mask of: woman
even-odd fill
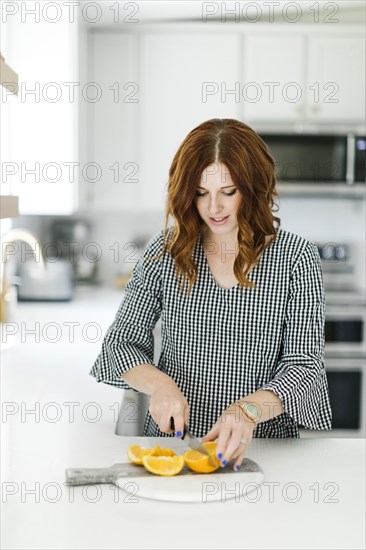
[[[217,439],[217,455],[223,467],[232,459],[234,469],[239,469],[252,437],[299,437],[299,425],[312,429],[331,429],[331,413],[324,362],[324,293],[320,259],[316,246],[302,237],[280,229],[280,219],[271,214],[275,196],[275,164],[266,144],[250,127],[234,119],[213,119],[199,125],[188,134],[176,153],[170,168],[164,229],[150,239],[134,269],[125,290],[125,296],[103,342],[101,351],[90,373],[99,381],[151,395],[143,433],[148,436],[173,436],[169,419],[174,418],[175,434],[180,438],[186,423],[194,434],[205,441]],[[162,350],[157,367],[153,362],[154,341],[152,332],[160,315],[162,320]],[[176,222],[168,228],[169,214]]]

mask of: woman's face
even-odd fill
[[[214,239],[218,237],[232,238],[236,242],[238,226],[237,221],[237,213],[241,200],[241,195],[239,190],[232,181],[228,168],[224,164],[218,163],[213,163],[202,172],[201,179],[196,191],[195,204],[201,218],[206,225],[205,228],[208,232],[208,236]],[[215,221],[215,218],[220,220]],[[223,217],[225,219],[220,221]]]

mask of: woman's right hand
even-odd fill
[[[175,435],[181,437],[184,432],[184,424],[188,425],[189,417],[189,404],[185,397],[173,380],[166,382],[160,382],[151,395],[149,407],[149,411],[153,419],[163,433],[172,433],[171,425],[170,421],[171,417],[174,419]]]

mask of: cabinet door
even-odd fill
[[[365,38],[361,35],[354,36],[346,35],[338,35],[334,36],[319,36],[309,37],[308,54],[308,100],[307,109],[308,117],[312,119],[362,123],[365,119]]]
[[[19,75],[19,95],[11,102],[8,115],[9,119],[9,137],[8,158],[2,158],[3,162],[10,162],[14,173],[10,181],[12,193],[19,196],[19,214],[71,214],[77,209],[78,163],[77,150],[77,110],[79,93],[77,68],[77,43],[78,23],[76,15],[72,23],[64,12],[58,21],[50,21],[42,17],[37,22],[34,16],[28,16],[25,24],[21,19],[21,10],[9,19],[5,57]]]
[[[305,72],[304,68],[305,40],[302,36],[289,35],[283,36],[276,34],[265,35],[260,34],[244,36],[242,101],[244,117],[248,121],[253,120],[277,122],[289,121],[303,118],[305,114]]]
[[[90,33],[88,45],[90,60],[90,68],[88,81],[95,83],[95,90],[91,88],[90,97],[98,95],[98,101],[83,101],[87,114],[86,120],[89,146],[83,164],[87,167],[81,180],[83,201],[83,207],[93,211],[104,212],[130,210],[137,206],[139,179],[137,152],[138,131],[137,126],[139,103],[138,62],[138,35],[110,32],[101,30]]]
[[[148,33],[141,36],[140,50],[141,54],[140,67],[141,83],[139,133],[141,152],[140,174],[141,178],[139,203],[141,209],[164,211],[169,170],[174,154],[188,133],[199,124],[211,118],[240,118],[240,100],[237,94],[224,94],[229,89],[233,90],[239,79],[239,69],[240,39],[238,35],[201,33],[195,32],[169,33],[164,34]]]

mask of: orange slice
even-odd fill
[[[185,465],[185,461],[183,456],[159,456],[145,455],[142,459],[143,464],[148,471],[154,474],[164,476],[173,476],[179,474]]]
[[[217,442],[213,441],[209,441],[202,444],[202,445],[209,453],[215,464],[213,467],[209,462],[209,457],[200,452],[196,450],[189,450],[183,455],[185,462],[190,469],[196,472],[203,473],[210,473],[217,470],[221,466],[216,456],[216,452]]]
[[[175,452],[170,448],[163,448],[158,445],[155,445],[151,454],[151,456],[168,456],[166,457],[173,456],[177,456]]]
[[[148,448],[142,447],[138,445],[131,445],[128,449],[127,454],[130,461],[136,464],[141,465],[143,464],[142,460],[143,456],[172,456],[176,456],[176,453],[170,448],[163,448],[156,444],[153,448]]]
[[[133,445],[129,446],[127,451],[127,455],[130,461],[136,464],[141,465],[143,464],[142,460],[143,456],[145,456],[149,455],[154,452],[156,446],[153,448],[148,448],[142,447],[139,445]]]

